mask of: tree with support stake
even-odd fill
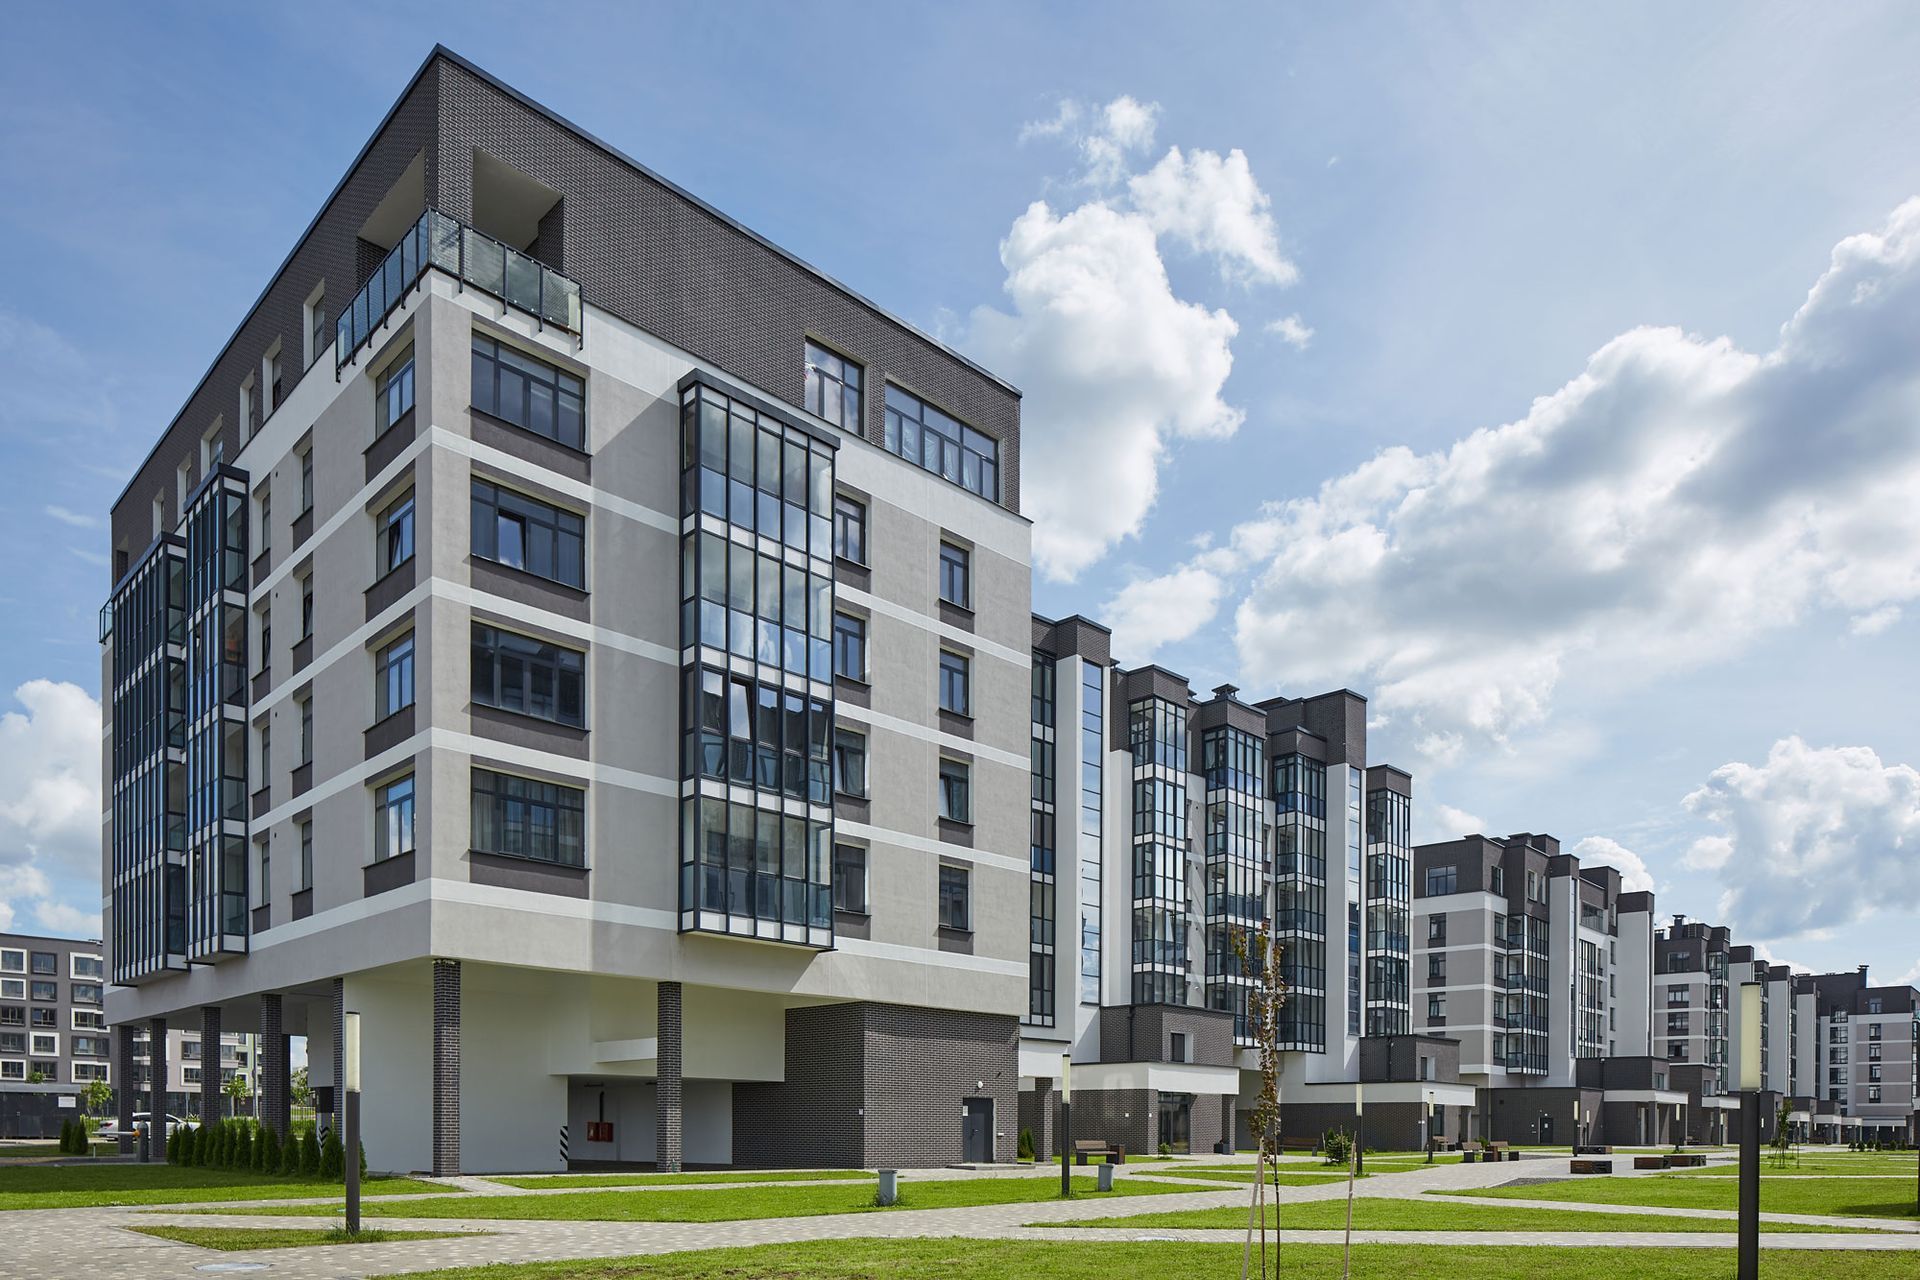
[[[1243,1253],[1241,1280],[1249,1280],[1254,1233],[1257,1224],[1260,1237],[1260,1277],[1267,1278],[1266,1204],[1267,1179],[1271,1170],[1274,1189],[1278,1189],[1278,1136],[1280,1113],[1278,1018],[1288,990],[1279,970],[1279,950],[1265,931],[1232,930],[1229,940],[1243,975],[1252,980],[1246,992],[1248,1034],[1257,1047],[1261,1086],[1249,1114],[1249,1126],[1256,1143],[1257,1169],[1252,1188],[1249,1223]],[[1274,1276],[1279,1274],[1278,1200],[1275,1196]]]

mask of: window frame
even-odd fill
[[[381,438],[392,426],[415,410],[416,382],[415,351],[411,343],[405,350],[386,365],[375,378],[375,439]],[[403,406],[395,408],[403,400]]]
[[[953,862],[943,861],[938,864],[937,883],[937,920],[940,928],[951,932],[972,933],[971,867]],[[955,924],[952,909],[957,896],[959,922]]]
[[[472,410],[580,454],[587,454],[587,379],[548,360],[475,328],[470,346],[471,371],[469,384]],[[547,430],[535,424],[536,387],[546,387],[551,400]],[[502,410],[509,408],[503,398],[510,376],[521,384],[520,418]],[[487,389],[483,397],[481,386],[483,362],[490,367]],[[568,428],[566,408],[569,395],[575,403],[570,412],[576,436]]]
[[[415,705],[417,698],[415,663],[417,655],[416,631],[411,629],[385,643],[375,654],[375,692],[376,696],[375,723],[380,722]],[[403,685],[404,701],[391,702],[395,678]],[[396,676],[396,659],[404,659],[404,666]],[[404,645],[404,652],[395,653]]]
[[[937,704],[942,712],[971,719],[971,672],[972,660],[969,656],[943,647],[939,652],[937,694]],[[957,705],[949,700],[957,696]]]
[[[867,542],[869,508],[867,504],[848,494],[836,492],[834,496],[832,536],[834,558],[859,567],[868,567]],[[849,544],[857,542],[857,555],[849,552]]]
[[[587,864],[586,787],[475,766],[470,769],[470,800],[472,815],[469,844],[472,852],[537,862],[585,871]],[[553,857],[532,850],[535,835],[551,833]],[[577,859],[567,859],[566,814],[574,815],[573,846]],[[507,835],[517,830],[522,837],[523,848],[509,848]],[[536,820],[535,810],[550,811],[551,821],[543,827]],[[492,812],[488,821],[480,821],[483,796]],[[483,827],[495,837],[492,845],[482,843]],[[516,823],[511,816],[516,806],[527,813]]]
[[[966,611],[972,612],[971,581],[971,550],[947,539],[941,539],[937,557],[937,593],[940,601]],[[957,579],[957,596],[949,594],[950,581]]]
[[[803,340],[803,408],[840,429],[863,436],[865,366],[810,338]],[[827,393],[832,388],[839,389],[830,407]]]
[[[390,502],[376,517],[376,552],[379,564],[376,582],[413,560],[416,553],[416,491],[410,487],[407,492]]]
[[[415,852],[417,848],[416,818],[415,809],[418,797],[416,775],[410,771],[398,777],[392,778],[374,788],[374,825],[373,860],[376,864]],[[397,836],[405,847],[392,847]]]
[[[837,724],[833,728],[831,742],[831,778],[834,794],[866,800],[869,796],[867,774],[868,734],[859,728]],[[843,757],[857,762],[857,788],[843,785],[850,770],[843,768]],[[843,748],[843,739],[852,741]]]
[[[544,722],[586,729],[588,652],[555,641],[474,620],[471,624],[469,642],[469,696],[478,705]],[[531,652],[523,651],[515,655],[523,673],[521,706],[510,705],[503,697],[503,640],[531,647]],[[537,672],[546,669],[552,715],[536,710],[534,692]],[[489,636],[487,670],[490,674],[488,695],[483,698],[477,685],[482,671],[482,634]],[[561,714],[566,703],[564,692],[568,674],[574,676],[574,717]],[[549,652],[555,658],[551,666],[543,668],[542,662]],[[575,660],[570,672],[566,659]]]
[[[470,552],[476,558],[583,593],[588,590],[587,516],[552,504],[484,477],[474,476],[470,488]],[[518,524],[519,562],[502,557],[500,533],[504,523]],[[543,529],[553,573],[534,565],[535,540],[529,531]],[[560,574],[577,569],[577,581]],[[568,548],[577,549],[577,567]]]
[[[867,846],[845,842],[835,842],[833,846],[831,872],[832,884],[832,908],[837,913],[868,915],[870,910],[869,883],[869,870],[870,850]],[[855,875],[847,875],[848,868],[854,868]]]
[[[833,623],[832,654],[833,672],[835,679],[847,679],[863,684],[867,683],[868,663],[869,620],[861,615],[835,610]],[[858,644],[858,672],[852,672],[842,668],[843,636],[848,645]]]
[[[938,817],[942,821],[966,825],[972,825],[971,764],[948,756],[941,756],[937,768]],[[959,783],[957,797],[960,802],[960,812],[956,815],[953,804],[956,794],[951,788],[950,779]]]

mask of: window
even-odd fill
[[[1428,1008],[1427,1019],[1430,1024],[1443,1024],[1446,1019],[1446,996],[1442,994],[1430,994],[1428,998]]]
[[[0,1026],[24,1027],[26,1022],[24,1006],[14,1005],[0,1006]]]
[[[411,774],[379,787],[375,794],[375,862],[414,851],[414,836],[415,780]]]
[[[415,635],[410,632],[379,650],[376,661],[376,719],[383,719],[414,704],[415,699],[414,676]]]
[[[584,384],[581,379],[476,332],[472,345],[472,402],[475,409],[576,450],[584,450]]]
[[[890,452],[991,501],[999,501],[997,442],[897,387],[887,386],[883,445]]]
[[[311,574],[301,580],[302,629],[301,634],[302,640],[313,636],[314,607],[314,591]]]
[[[24,1081],[27,1075],[25,1062],[17,1059],[0,1060],[0,1080]]]
[[[295,888],[296,893],[313,888],[313,824],[311,819],[298,824],[299,852],[298,878]]]
[[[943,541],[939,547],[939,596],[942,601],[963,608],[971,608],[970,583],[970,555],[967,550]]]
[[[103,1012],[97,1009],[75,1009],[70,1011],[70,1024],[72,1029],[78,1031],[104,1031],[107,1027]]]
[[[109,1065],[105,1063],[89,1063],[75,1062],[72,1068],[74,1084],[85,1084],[97,1080],[105,1082],[109,1079]]]
[[[272,509],[270,489],[263,487],[259,496],[259,547],[257,558],[265,559],[270,558],[272,537]]]
[[[58,983],[50,980],[35,980],[30,983],[30,999],[36,1002],[53,1003],[58,1001]]]
[[[862,367],[808,341],[805,345],[805,408],[835,425],[858,433],[860,429]]]
[[[21,949],[0,949],[0,973],[24,973],[26,969],[26,952]]]
[[[378,518],[378,571],[383,576],[412,558],[414,554],[414,533],[415,501],[413,492],[409,492],[386,508]]]
[[[37,975],[57,975],[58,970],[56,953],[35,951],[31,955],[31,962],[30,973]]]
[[[488,771],[476,768],[472,773],[472,846],[476,851],[512,855],[574,867],[584,866],[584,789]]]
[[[472,552],[477,556],[579,589],[584,590],[584,517],[478,479],[472,483]]]
[[[948,821],[967,823],[971,821],[970,783],[970,766],[963,762],[943,758],[939,765],[940,817]]]
[[[24,999],[26,995],[25,982],[20,979],[0,979],[0,998],[13,999]]]
[[[24,1032],[5,1032],[0,1034],[0,1054],[21,1055],[26,1052],[26,1036]]]
[[[940,656],[939,683],[939,704],[942,710],[963,716],[970,715],[970,660],[964,656],[943,650]]]
[[[836,612],[834,620],[833,659],[835,676],[864,682],[866,671],[866,623],[864,619]]]
[[[57,1010],[51,1009],[35,1008],[30,1010],[30,1020],[29,1025],[36,1028],[54,1028],[58,1026],[57,1015]]]
[[[257,895],[256,906],[268,906],[271,901],[271,869],[270,846],[268,840],[262,839],[257,842],[257,868],[256,885]]]
[[[103,960],[101,956],[75,953],[69,956],[70,976],[76,978],[100,978],[104,976]]]
[[[1446,957],[1444,953],[1428,955],[1428,976],[1430,980],[1444,981],[1446,976]]]
[[[300,746],[299,765],[311,765],[313,758],[313,716],[312,697],[297,700],[300,718]]]
[[[304,306],[305,334],[304,366],[311,366],[329,346],[330,332],[327,320],[324,283],[316,288]]]
[[[942,928],[963,931],[970,930],[970,874],[968,868],[942,863],[939,868],[939,923]]]
[[[255,395],[255,377],[250,373],[242,382],[239,393],[239,422],[242,429],[242,441],[251,439],[258,430],[259,420]]]
[[[584,653],[541,640],[480,624],[473,624],[471,644],[471,694],[476,703],[578,727],[584,724]]]
[[[382,434],[415,408],[415,373],[414,354],[411,347],[381,373],[376,383],[376,436]]]
[[[863,914],[868,911],[867,883],[867,849],[861,846],[835,844],[833,858],[833,905],[835,910]]]
[[[1504,896],[1505,892],[1504,885],[1504,869],[1496,864],[1491,868],[1490,883],[1491,892],[1497,895]]]
[[[1868,1089],[1868,1095],[1867,1102],[1879,1104],[1882,1100],[1882,1093],[1881,1086],[1877,1085],[1870,1085]]]
[[[299,455],[301,476],[301,505],[300,512],[303,514],[312,510],[314,505],[314,473],[313,450],[310,446]]]
[[[1185,1063],[1189,1061],[1188,1054],[1188,1036],[1184,1033],[1172,1032],[1169,1038],[1169,1061],[1175,1063]]]
[[[59,1038],[57,1033],[34,1033],[31,1037],[31,1047],[30,1052],[35,1055],[57,1055],[59,1051]]]
[[[262,384],[266,394],[266,412],[268,416],[284,402],[281,354],[277,342],[275,346],[263,359],[263,380]]]
[[[70,985],[70,1001],[76,1004],[99,1005],[102,1001],[103,991],[102,984],[96,981],[77,981]]]
[[[867,795],[866,772],[866,736],[858,732],[837,727],[834,732],[833,759],[833,786],[837,793],[862,798]]]
[[[1445,913],[1435,913],[1428,918],[1428,941],[1430,945],[1445,945],[1447,935]]]
[[[1443,866],[1430,866],[1426,872],[1426,892],[1428,896],[1440,896],[1454,893],[1457,889],[1457,867],[1451,864]]]
[[[834,508],[833,545],[835,557],[857,564],[866,565],[866,507],[859,502],[844,495],[836,495]]]

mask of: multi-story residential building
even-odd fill
[[[1920,1111],[1920,992],[1909,985],[1869,986],[1866,965],[1853,972],[1794,976],[1791,981],[1800,1028],[1795,1046],[1796,1083],[1805,1085],[1805,1092],[1796,1089],[1796,1109],[1803,1113],[1812,1137],[1834,1141],[1899,1136],[1920,1141],[1915,1112]]]
[[[124,1025],[258,1030],[263,1118],[286,1123],[289,1034],[306,1036],[312,1080],[337,1109],[343,1015],[358,1013],[367,1049],[366,1129],[376,1165],[440,1170],[560,1167],[563,1159],[928,1165],[1013,1155],[1021,1017],[1030,1010],[1032,862],[1018,856],[1029,785],[1030,533],[1020,510],[1019,394],[1004,382],[451,53],[435,49],[373,134],[112,509],[115,585],[104,619],[110,1014]]]
[[[1413,855],[1415,1024],[1424,1033],[1460,1041],[1460,1079],[1480,1091],[1472,1136],[1545,1143],[1595,1131],[1611,1110],[1614,1127],[1661,1135],[1678,1120],[1685,1101],[1654,1058],[1646,1033],[1646,1006],[1652,968],[1652,894],[1623,891],[1618,871],[1606,865],[1584,867],[1550,835],[1523,833],[1501,838],[1477,835],[1416,847]],[[1620,1060],[1601,1072],[1601,1060]]]
[[[114,1083],[111,1067],[111,1032],[104,1013],[104,957],[100,941],[0,932],[0,1083],[82,1087],[96,1080]]]

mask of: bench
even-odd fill
[[[1572,1159],[1570,1163],[1570,1172],[1574,1174],[1608,1174],[1612,1173],[1613,1161],[1606,1159]]]
[[[1076,1165],[1087,1166],[1090,1156],[1104,1156],[1108,1164],[1125,1164],[1125,1151],[1123,1147],[1100,1140],[1075,1140],[1073,1145]]]
[[[1669,1167],[1676,1168],[1705,1168],[1707,1161],[1704,1154],[1676,1154],[1665,1158],[1669,1163]]]
[[[1573,1154],[1577,1156],[1598,1155],[1613,1155],[1613,1147],[1605,1145],[1580,1145],[1573,1148]]]
[[[1299,1151],[1311,1153],[1319,1149],[1320,1144],[1318,1139],[1311,1137],[1281,1137],[1278,1143],[1278,1149],[1283,1152],[1292,1151]]]
[[[1671,1167],[1670,1157],[1662,1155],[1640,1155],[1634,1157],[1633,1167],[1637,1170],[1647,1170],[1666,1169]]]

